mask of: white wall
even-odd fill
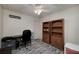
[[[37,24],[35,24],[35,20],[38,20],[36,18],[28,16],[29,15],[23,14],[22,14],[15,12],[4,9],[3,12],[3,36],[7,36],[16,35],[22,34],[23,30],[28,29],[30,29],[31,30],[33,34],[32,38],[35,39],[36,38],[35,35],[36,35],[34,31],[36,31],[33,29],[37,29],[33,27]],[[19,16],[21,17],[21,19],[17,19],[9,18],[9,14]]]
[[[0,39],[1,37],[1,6],[0,8]]]
[[[2,7],[0,5],[0,46],[1,48],[1,44],[2,32]]]
[[[41,23],[41,24],[43,23],[42,22],[47,21],[56,20],[57,19],[64,18],[64,34],[65,42],[71,42],[69,43],[79,44],[79,6],[75,7],[59,12],[49,15],[48,15],[45,17],[41,19]],[[42,35],[41,35],[42,33],[42,29],[40,30],[41,34],[39,34],[40,36],[39,36],[42,40]],[[40,27],[41,29],[42,27],[42,25]]]
[[[40,28],[41,24],[41,20],[40,19],[36,19],[38,20],[35,20],[35,24],[34,29],[36,39],[40,39],[41,31],[41,26]]]

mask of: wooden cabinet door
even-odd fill
[[[57,46],[56,41],[52,35],[51,37],[51,45],[56,47]]]
[[[64,50],[64,43],[62,39],[57,39],[52,36],[51,37],[51,45],[61,50]]]
[[[43,40],[45,43],[49,43],[49,35],[50,37],[49,33],[43,33]]]
[[[62,50],[64,50],[64,43],[62,39],[56,39],[57,47],[58,48]]]

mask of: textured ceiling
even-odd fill
[[[78,5],[72,4],[42,4],[43,8],[43,9],[47,10],[47,12],[43,12],[38,16],[34,13],[34,5],[32,4],[3,4],[2,7],[6,9],[12,10],[18,12],[24,13],[30,15],[31,16],[39,17],[40,18],[49,14],[53,13],[64,10],[71,7],[76,6]],[[35,6],[42,5],[40,4],[36,4]]]

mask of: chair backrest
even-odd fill
[[[31,37],[31,31],[29,30],[24,30],[23,33],[22,37],[23,39],[27,39]]]

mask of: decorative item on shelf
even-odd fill
[[[45,30],[48,31],[49,31],[49,29]]]
[[[44,31],[49,31],[49,29],[44,29]]]

